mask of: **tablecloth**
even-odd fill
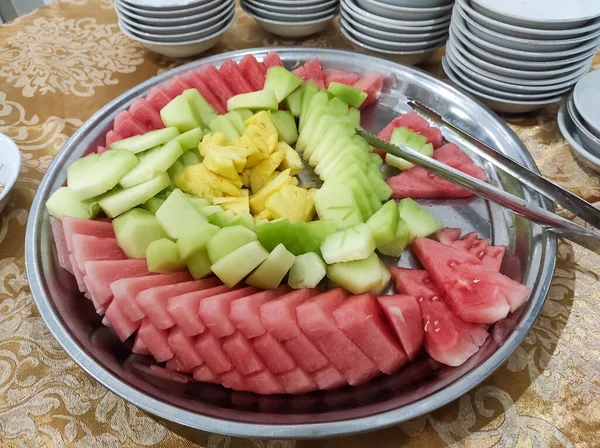
[[[239,439],[189,429],[152,417],[114,395],[85,374],[62,350],[46,328],[31,298],[24,265],[24,236],[28,213],[37,186],[50,162],[66,140],[99,108],[130,88],[185,61],[169,59],[147,51],[119,31],[111,0],[59,0],[0,28],[0,131],[14,139],[22,151],[23,166],[10,203],[0,218],[0,447],[204,447],[217,448],[394,447],[407,446],[524,447],[600,446],[600,257],[563,241],[559,245],[557,269],[546,305],[523,343],[498,371],[467,395],[441,409],[392,428],[356,436],[316,441],[271,441]],[[531,152],[544,175],[592,202],[600,201],[600,178],[575,161],[567,144],[561,136],[556,123],[557,104],[525,117],[508,121]],[[208,54],[244,48],[278,45],[350,48],[335,26],[319,35],[301,41],[283,40],[261,30],[251,18],[239,11],[234,25]],[[439,58],[424,68],[442,76]],[[600,57],[596,57],[595,68],[600,67]]]

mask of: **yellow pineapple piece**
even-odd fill
[[[245,168],[240,174],[240,178],[244,187],[249,188],[250,188],[251,184],[251,178],[252,168]]]
[[[239,180],[239,173],[243,170],[245,163],[245,158],[229,148],[230,147],[212,147],[207,151],[203,161],[204,164],[207,168],[215,173],[233,180]]]
[[[269,134],[278,135],[277,131],[274,125],[271,120],[271,111],[260,111],[249,118],[244,122],[247,128],[253,125],[257,126],[263,131]]]
[[[298,186],[299,182],[297,177],[293,176],[289,178],[288,184],[294,186]]]
[[[258,214],[265,209],[265,204],[268,198],[279,190],[282,186],[287,184],[290,177],[290,170],[288,169],[278,174],[276,178],[270,181],[265,185],[256,193],[250,196],[250,209],[253,214]]]
[[[284,185],[275,193],[270,196],[265,203],[266,209],[270,211],[272,216],[276,219],[281,218],[287,218],[291,223],[295,223],[305,221],[305,212],[308,193],[306,189],[290,185]]]
[[[256,223],[260,222],[261,221],[269,221],[273,219],[273,217],[268,209],[265,209],[259,213],[255,216],[254,217]]]
[[[285,153],[278,151],[276,151],[266,159],[262,161],[252,169],[251,178],[251,188],[253,193],[257,192],[269,181],[270,177],[277,169],[285,157]]]
[[[238,197],[233,197],[213,198],[213,205],[219,205],[225,210],[231,210],[234,214],[249,213],[250,210],[249,205],[249,193],[247,189],[242,189],[242,196]]]
[[[290,146],[284,142],[278,142],[278,151],[284,152],[285,156],[283,161],[280,166],[281,169],[290,169],[292,175],[296,175],[302,171],[304,167],[303,163],[298,153]]]
[[[215,147],[222,147],[228,145],[228,140],[222,132],[217,132],[213,134],[208,134],[204,136],[201,142],[198,147],[200,155],[204,157],[210,148]]]
[[[319,189],[312,189],[308,190],[303,212],[304,216],[303,215],[303,220],[308,222],[313,220],[315,213],[315,205],[314,198],[316,193]]]
[[[246,135],[242,135],[234,145],[237,149],[245,151],[246,161],[245,168],[251,168],[255,166],[262,160],[268,157],[268,154],[260,150],[254,140],[250,136]]]
[[[211,171],[203,164],[188,166],[175,178],[175,185],[183,191],[196,196],[208,199],[212,199],[217,197],[230,196],[238,197],[242,195],[241,189],[243,183],[239,180],[235,181],[222,176]]]

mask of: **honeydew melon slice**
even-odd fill
[[[194,109],[192,107],[188,98],[182,95],[179,95],[169,102],[160,112],[161,117],[165,126],[178,128],[179,132],[186,132],[195,128],[204,126],[201,119]]]
[[[284,103],[288,111],[290,111],[294,117],[300,117],[302,110],[302,100],[304,92],[304,85],[303,85],[290,94],[284,101]]]
[[[309,137],[307,140],[306,146],[303,151],[306,153],[306,157],[310,158],[310,157],[318,144],[330,128],[336,125],[340,121],[337,117],[333,115],[328,114],[323,117],[315,127],[309,131],[307,127],[307,132],[309,132]]]
[[[401,219],[405,221],[409,229],[411,236],[410,241],[417,237],[426,237],[431,235],[442,228],[441,223],[436,219],[426,210],[413,200],[409,198],[405,198],[400,201],[399,206],[399,215]]]
[[[161,147],[157,147],[144,152],[140,157],[140,162],[119,181],[122,188],[129,188],[147,181],[155,177],[160,173],[164,173],[184,154],[181,146],[177,140],[172,140]]]
[[[257,234],[243,226],[231,226],[220,229],[207,243],[207,250],[212,264],[216,263],[222,258],[233,252],[239,248],[249,243],[257,240]]]
[[[366,221],[366,224],[370,226],[373,234],[376,246],[378,248],[393,241],[395,238],[399,215],[398,205],[392,200],[386,203]]]
[[[178,141],[182,149],[182,151],[186,152],[192,149],[196,149],[201,141],[204,135],[204,131],[198,127],[184,133],[175,137],[175,140]]]
[[[296,258],[291,252],[289,252],[283,244],[278,244],[261,265],[246,279],[246,283],[252,286],[264,289],[276,289],[291,268]]]
[[[241,281],[264,261],[268,257],[269,253],[262,247],[258,241],[252,241],[221,258],[211,266],[211,269],[223,283],[230,287],[234,286]]]
[[[230,143],[235,141],[240,138],[241,134],[227,117],[228,116],[218,115],[210,121],[208,125],[211,130],[215,132],[222,132]]]
[[[331,183],[325,182],[315,195],[315,206],[320,219],[333,221],[339,230],[362,223],[363,219],[350,186],[342,184]]]
[[[412,240],[409,228],[406,222],[401,218],[399,218],[393,240],[388,243],[378,246],[377,249],[381,254],[396,258],[400,257],[401,253]]]
[[[217,112],[204,98],[197,89],[187,89],[181,95],[186,98],[197,121],[200,122],[200,126],[206,127],[213,118],[217,116]]]
[[[310,137],[311,130],[314,129],[322,117],[330,113],[330,108],[326,105],[319,105],[315,107],[309,118],[307,118],[304,127],[300,128],[299,126],[299,135],[298,139],[296,143],[296,150],[299,152],[303,152]]]
[[[154,198],[151,198],[147,201],[141,206],[144,210],[148,211],[153,214],[157,213],[156,212],[164,202],[164,200],[160,198],[156,197],[152,197]]]
[[[212,274],[210,259],[206,250],[202,250],[195,253],[188,258],[187,262],[187,266],[190,273],[194,279],[200,279]]]
[[[367,97],[367,93],[361,90],[351,86],[336,82],[331,82],[326,90],[333,95],[341,99],[345,102],[351,106],[356,108],[360,107]]]
[[[100,211],[100,207],[95,200],[87,200],[81,201],[75,193],[69,187],[61,187],[53,193],[46,203],[46,206],[50,215],[61,221],[64,216],[87,219],[94,219]]]
[[[177,241],[177,245],[182,259],[189,260],[191,256],[200,251],[206,249],[208,243],[220,230],[220,228],[209,223],[205,223],[195,228],[191,229],[180,235],[180,237]]]
[[[167,127],[165,128],[151,131],[141,135],[138,135],[114,142],[111,144],[110,149],[124,149],[129,151],[134,154],[136,154],[158,146],[162,145],[179,136],[180,134],[176,127]]]
[[[148,265],[148,271],[156,273],[161,273],[165,274],[185,269],[187,266],[180,256],[178,248],[175,242],[167,238],[163,238],[152,242],[148,247],[146,253],[146,258]]]
[[[321,253],[326,263],[331,264],[356,260],[361,260],[369,257],[375,250],[375,240],[370,226],[366,224],[360,224],[329,235],[321,245]]]
[[[278,102],[274,90],[263,90],[250,93],[240,94],[230,98],[227,102],[227,107],[228,111],[242,108],[252,110],[250,111],[271,110],[273,111],[278,110]]]
[[[317,167],[322,160],[329,152],[331,150],[337,147],[341,148],[352,143],[350,139],[350,133],[346,127],[341,124],[337,124],[328,131],[312,153],[309,158],[304,155],[304,159],[307,160],[310,166]],[[343,145],[341,142],[343,140]]]
[[[287,97],[299,87],[303,83],[302,79],[284,68],[280,66],[273,66],[267,70],[264,89],[268,90],[272,90],[275,94],[278,103],[282,102]]]
[[[271,120],[273,124],[277,130],[279,136],[279,140],[284,142],[290,145],[295,143],[298,138],[298,133],[296,125],[295,119],[291,112],[279,110],[272,112],[271,116]]]
[[[181,190],[175,188],[156,213],[157,219],[167,234],[173,239],[177,239],[182,235],[206,223],[207,219],[193,206]]]
[[[153,241],[162,239],[168,236],[164,231],[156,218],[154,214],[142,209],[134,208],[114,219],[112,222],[118,244],[126,255],[130,258],[139,259],[145,258],[148,247]]]
[[[373,252],[369,257],[365,259],[332,264],[327,269],[327,277],[336,284],[348,290],[353,294],[362,294],[376,289],[380,287],[382,283],[382,272],[378,256]]]
[[[327,274],[327,268],[325,263],[323,260],[317,253],[311,252],[297,256],[289,272],[288,283],[290,287],[294,289],[315,288]]]
[[[303,122],[307,119],[306,114],[309,108],[310,103],[312,99],[319,91],[319,89],[315,83],[311,79],[303,84],[302,106],[301,109],[299,125],[299,130],[301,130]]]
[[[169,186],[171,181],[167,173],[163,173],[152,179],[143,183],[127,189],[111,191],[99,198],[98,203],[108,217],[114,218],[131,209],[146,202],[153,197]]]
[[[234,127],[240,135],[241,136],[244,132],[246,127],[245,126],[244,121],[245,121],[242,116],[239,112],[234,110],[227,113],[225,116]]]

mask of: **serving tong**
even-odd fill
[[[384,141],[360,128],[356,132],[368,142],[371,146],[420,166],[448,181],[458,185],[485,199],[498,204],[541,226],[546,230],[566,239],[574,242],[600,255],[600,234],[487,183],[404,146],[398,146]],[[520,164],[467,133],[457,128],[435,112],[411,99],[408,104],[421,116],[441,126],[445,135],[449,136],[457,144],[477,154],[498,168],[513,176],[516,180],[564,207],[597,229],[600,228],[600,210],[556,184],[531,171]]]

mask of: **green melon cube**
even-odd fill
[[[227,105],[228,112],[229,111],[242,108],[252,110],[250,111],[269,110],[276,111],[278,108],[279,103],[274,91],[272,90],[263,89],[255,92],[236,95],[228,100]]]
[[[166,127],[176,127],[181,133],[186,132],[203,125],[200,118],[186,97],[182,95],[179,95],[168,103],[160,112],[161,117]]]
[[[407,147],[430,157],[433,156],[433,147],[431,144],[427,144],[427,138],[407,128],[401,127],[394,129],[390,142],[395,145]],[[401,158],[387,153],[385,159],[388,164],[401,170],[405,170],[414,167],[413,164]]]
[[[151,198],[143,204],[142,205],[141,207],[146,210],[154,214],[156,213],[156,212],[164,202],[164,200],[157,197],[152,197],[154,198]]]
[[[163,146],[151,149],[143,153],[140,157],[140,162],[119,181],[122,188],[129,188],[147,181],[155,177],[159,174],[164,173],[183,155],[183,150],[177,140],[172,140]]]
[[[338,97],[333,97],[329,102],[329,106],[332,112],[335,116],[342,117],[346,117],[349,111],[349,107],[347,103]]]
[[[246,125],[245,127],[244,121],[245,121],[242,116],[239,112],[234,110],[227,113],[225,116],[230,122],[241,136],[245,131]]]
[[[235,141],[239,139],[241,135],[236,128],[227,117],[222,115],[218,115],[209,123],[209,127],[212,131],[217,132],[222,132],[230,143]]]
[[[340,229],[342,229],[363,223],[362,217],[351,188],[347,185],[339,184],[325,182],[315,195],[315,206],[320,219],[327,220],[331,220]]]
[[[174,239],[178,239],[182,235],[206,223],[207,219],[193,206],[181,190],[175,189],[156,213],[156,217],[163,228],[170,237]]]
[[[355,127],[360,127],[361,123],[361,119],[360,110],[356,108],[350,108],[348,112],[348,121]]]
[[[305,115],[308,110],[311,101],[313,96],[317,94],[319,90],[316,84],[312,80],[308,80],[303,84],[302,89],[303,91],[302,96],[301,111],[299,116],[300,118],[300,122],[302,122],[302,116]]]
[[[259,240],[264,247],[268,250],[273,250],[279,243],[284,244],[287,249],[295,255],[299,255],[303,252],[302,247],[296,236],[294,225],[290,223],[287,219],[281,218],[273,221],[262,223],[256,226],[256,232]]]
[[[298,129],[300,130],[298,139],[296,143],[296,150],[299,152],[303,152],[309,140],[312,133],[322,118],[327,115],[330,115],[330,111],[328,105],[319,105],[314,108],[309,117],[305,119],[305,123],[303,127]]]
[[[333,95],[339,98],[351,106],[356,108],[360,107],[367,97],[367,93],[357,88],[340,83],[336,82],[331,82],[326,90]]]
[[[179,136],[179,130],[175,127],[167,127],[165,128],[151,131],[141,135],[134,136],[111,143],[110,149],[122,149],[127,150],[135,154],[142,152],[154,147],[162,145]]]
[[[240,225],[245,227],[253,231],[254,231],[256,226],[254,218],[248,213],[242,213],[237,215],[235,219],[232,221],[230,225]]]
[[[388,243],[378,246],[377,249],[381,254],[396,258],[400,257],[401,253],[412,240],[409,228],[406,222],[401,218],[399,218],[397,224],[394,239]]]
[[[324,91],[318,91],[313,94],[309,93],[309,90],[306,90],[303,99],[303,109],[302,114],[300,118],[299,130],[301,131],[304,129],[304,125],[310,120],[312,116],[314,111],[319,107],[323,107],[329,111],[330,110],[328,106],[329,100],[327,93]],[[308,103],[305,103],[305,98],[307,96],[307,92],[309,97]]]
[[[187,266],[190,273],[194,279],[200,279],[212,275],[211,264],[210,259],[206,250],[200,250],[190,256],[187,260]]]
[[[340,122],[338,118],[333,115],[326,114],[313,129],[306,128],[308,137],[304,150],[306,157],[310,158],[312,154],[329,129],[336,125],[336,124]]]
[[[350,138],[350,133],[346,127],[341,124],[337,124],[328,131],[309,157],[304,153],[304,159],[308,161],[310,166],[315,167],[315,172],[321,161],[331,152],[337,153],[343,148],[352,144],[352,140]]]
[[[202,208],[201,212],[204,216],[208,218],[213,215],[217,213],[222,212],[224,211],[222,207],[218,205],[211,205],[213,206],[209,206]],[[210,218],[209,221],[210,223]]]
[[[377,296],[381,295],[382,293],[387,287],[391,279],[391,274],[387,266],[380,260],[379,261],[381,273],[381,280],[380,284],[370,291],[372,295]]]
[[[165,172],[148,181],[130,188],[122,190],[114,190],[107,193],[98,199],[98,203],[106,215],[112,219],[127,211],[139,205],[143,204],[169,186],[171,181],[169,177]]]
[[[222,258],[233,252],[239,248],[253,241],[257,241],[257,234],[243,226],[232,226],[230,227],[226,227],[220,230],[208,241],[207,248],[210,259],[213,264],[217,262]]]
[[[197,121],[199,122],[201,127],[206,127],[213,118],[217,116],[217,112],[215,110],[204,98],[197,89],[187,89],[181,95],[186,98]]]
[[[135,208],[114,219],[112,222],[118,244],[126,255],[130,258],[139,259],[145,258],[148,246],[154,241],[168,237],[153,214],[143,209]]]
[[[246,279],[246,283],[252,286],[264,289],[276,289],[291,268],[296,258],[292,253],[287,250],[283,244],[278,244],[261,265]]]
[[[179,160],[182,164],[184,168],[190,166],[196,165],[202,162],[197,152],[193,151],[190,151],[183,153]]]
[[[327,268],[325,263],[323,260],[317,253],[311,252],[297,256],[289,272],[288,283],[290,287],[294,289],[315,288],[327,274]]]
[[[294,144],[298,138],[298,133],[296,125],[295,119],[291,112],[279,110],[271,113],[271,120],[273,124],[277,130],[279,136],[279,140],[285,142],[290,145]]]
[[[187,261],[195,253],[206,249],[208,243],[221,229],[213,224],[205,223],[195,228],[191,229],[180,235],[179,239],[177,240],[177,244],[181,258]]]
[[[183,153],[193,149],[196,149],[201,141],[204,135],[204,131],[198,127],[184,133],[176,137],[175,139],[181,146]]]
[[[210,215],[208,219],[210,223],[220,227],[226,227],[231,226],[236,219],[236,215],[230,210],[224,210]]]
[[[204,198],[197,197],[190,194],[184,193],[185,196],[189,202],[193,205],[196,210],[202,214],[203,214],[204,207],[205,208],[212,205],[211,202]]]
[[[330,264],[364,259],[370,256],[375,250],[375,242],[371,228],[366,224],[360,224],[329,235],[321,245],[321,253],[326,263]]]
[[[230,287],[234,286],[240,282],[263,262],[268,257],[269,253],[262,247],[258,241],[252,241],[221,258],[211,266],[211,269],[223,283]]]
[[[100,213],[100,207],[96,201],[92,200],[87,200],[81,201],[75,193],[69,187],[61,187],[53,193],[46,203],[46,206],[50,215],[61,221],[64,216],[87,219],[93,219]]]
[[[417,237],[426,237],[431,235],[442,228],[442,224],[416,202],[408,197],[400,201],[399,206],[399,212],[400,218],[406,222],[411,236],[410,241]]]
[[[148,271],[156,273],[169,273],[183,270],[187,267],[186,263],[182,260],[176,243],[166,237],[152,242],[149,245],[146,252],[146,257],[148,265]]]
[[[278,103],[282,102],[285,98],[297,89],[303,83],[302,79],[284,68],[280,66],[275,66],[268,68],[264,86],[264,90],[272,90],[275,94]]]
[[[378,248],[393,241],[395,238],[399,215],[398,207],[394,200],[389,201],[367,220],[366,224],[370,226],[373,233],[376,246]]]
[[[378,154],[374,153],[370,153],[369,156],[371,160],[371,164],[375,165],[375,167],[379,168],[383,164],[383,160]]]
[[[302,110],[302,100],[304,92],[304,85],[303,85],[290,94],[284,101],[284,103],[288,111],[290,111],[294,117],[300,117]]]
[[[373,252],[368,258],[360,260],[338,263],[328,266],[327,271],[327,276],[330,280],[354,294],[362,294],[379,288],[382,282],[382,273],[378,256]]]
[[[254,115],[253,112],[248,109],[236,109],[236,112],[240,114],[244,122],[250,118]]]
[[[370,181],[380,201],[386,201],[390,198],[392,193],[392,189],[387,184],[384,179],[383,175],[377,166],[373,165],[369,165],[368,170],[366,174]]]

